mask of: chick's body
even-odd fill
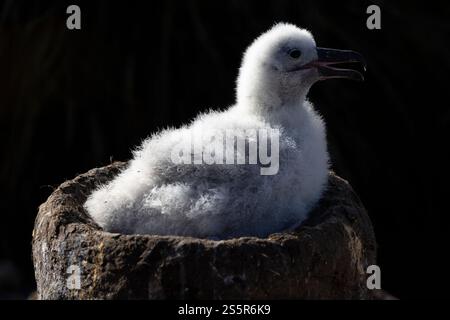
[[[200,115],[189,124],[177,129],[167,129],[150,137],[136,150],[127,167],[114,180],[100,187],[90,195],[85,205],[88,212],[101,227],[108,231],[132,234],[149,234],[223,238],[242,236],[264,236],[302,222],[319,199],[326,185],[328,172],[328,157],[324,122],[305,97],[316,75],[313,71],[303,71],[295,82],[280,65],[278,70],[266,66],[266,62],[272,58],[287,45],[303,47],[304,64],[316,58],[307,45],[316,48],[312,36],[306,31],[291,25],[278,25],[255,41],[246,52],[240,72],[236,104],[223,112],[213,111]],[[220,131],[224,136],[227,132],[247,141],[247,153],[252,139],[246,130],[279,130],[279,168],[276,174],[262,175],[260,164],[226,164],[224,152],[223,164],[191,163],[175,163],[172,152],[181,146],[190,146],[200,139],[204,150],[212,146],[211,136]],[[291,60],[287,60],[286,64],[290,66]]]

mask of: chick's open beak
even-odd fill
[[[364,76],[360,72],[352,69],[338,68],[331,66],[334,65],[344,63],[360,63],[365,71],[366,69],[366,63],[362,55],[354,51],[348,50],[343,50],[326,48],[322,48],[318,47],[317,50],[318,59],[310,63],[311,66],[316,67],[319,72],[320,80],[324,80],[334,78],[345,78],[358,81],[364,81]]]

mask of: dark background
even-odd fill
[[[362,199],[373,221],[379,247],[378,261],[382,271],[382,287],[399,298],[443,298],[449,269],[446,264],[448,226],[442,219],[448,212],[448,140],[450,128],[450,112],[448,99],[450,63],[450,6],[439,2],[394,4],[390,1],[319,1],[315,0],[273,1],[124,1],[0,1],[0,298],[24,298],[35,288],[31,257],[31,236],[37,208],[61,182],[94,167],[130,157],[130,149],[151,133],[166,126],[178,126],[206,108],[223,108],[234,103],[234,84],[243,51],[255,37],[279,21],[290,22],[311,30],[320,46],[357,50],[365,56],[368,66],[365,83],[332,80],[314,85],[309,98],[327,121],[329,145],[334,170],[349,181]],[[77,31],[66,30],[66,7],[70,4],[79,4],[82,12],[82,29]],[[382,30],[366,29],[366,7],[374,3],[382,8]]]

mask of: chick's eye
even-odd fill
[[[293,59],[298,59],[301,55],[301,51],[297,49],[294,49],[289,52],[290,57],[295,58]]]

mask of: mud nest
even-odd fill
[[[115,163],[105,167],[94,169],[60,185],[39,209],[33,233],[33,256],[38,299],[284,299],[371,299],[374,295],[366,286],[367,276],[366,267],[376,263],[376,242],[371,222],[362,203],[346,181],[330,172],[327,190],[308,220],[295,230],[272,234],[266,238],[246,237],[218,241],[179,236],[127,235],[105,232],[89,217],[83,207],[85,200],[95,187],[112,179],[127,164]],[[75,280],[74,276],[78,277],[79,289]]]

